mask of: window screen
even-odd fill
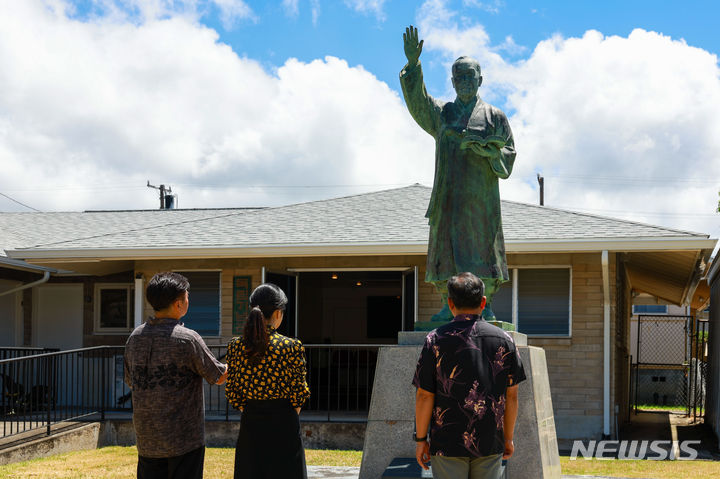
[[[569,335],[570,270],[563,268],[555,269],[520,269],[518,283],[518,328],[519,332],[531,335]]]
[[[196,331],[202,336],[220,336],[220,272],[179,272],[188,279],[190,283],[189,294],[189,308],[187,314],[182,320],[185,326]]]

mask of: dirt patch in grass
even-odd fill
[[[704,479],[710,479],[717,478],[720,467],[719,462],[698,460],[690,461],[685,460],[667,461],[641,460],[617,460],[581,459],[571,460],[567,457],[560,457],[562,474],[569,475],[603,475],[615,477],[632,478],[675,479],[683,478]]]

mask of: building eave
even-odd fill
[[[55,274],[60,272],[59,270],[52,268],[31,264],[21,260],[7,257],[0,257],[0,268],[5,268],[24,271],[36,273],[46,273]]]
[[[346,256],[391,255],[424,255],[427,251],[427,242],[387,243],[343,243],[244,245],[193,247],[121,248],[90,248],[50,249],[36,248],[11,250],[6,253],[13,259],[30,261],[59,259],[68,260],[166,259],[248,257]],[[543,253],[613,251],[686,251],[711,249],[715,247],[716,239],[692,237],[665,237],[663,238],[620,238],[537,240],[511,240],[506,242],[506,253]]]

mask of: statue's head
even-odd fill
[[[481,69],[478,61],[470,57],[465,56],[461,56],[452,64],[452,83],[459,99],[464,102],[470,101],[477,93],[478,89],[482,83]]]

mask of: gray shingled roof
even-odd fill
[[[87,212],[81,213],[0,213],[0,247],[7,249],[72,250],[99,249],[198,248],[275,245],[280,246],[331,244],[414,244],[427,242],[428,226],[424,215],[431,189],[420,184],[402,188],[280,207],[256,209]],[[507,242],[533,241],[656,238],[707,238],[707,235],[593,215],[503,200],[502,208],[504,232]]]
[[[136,230],[143,231],[196,220],[242,214],[258,208],[240,208],[238,209],[204,209],[112,211],[16,213],[0,213],[0,256],[6,256],[5,251],[32,247],[45,244],[60,244],[76,240],[120,233]]]

